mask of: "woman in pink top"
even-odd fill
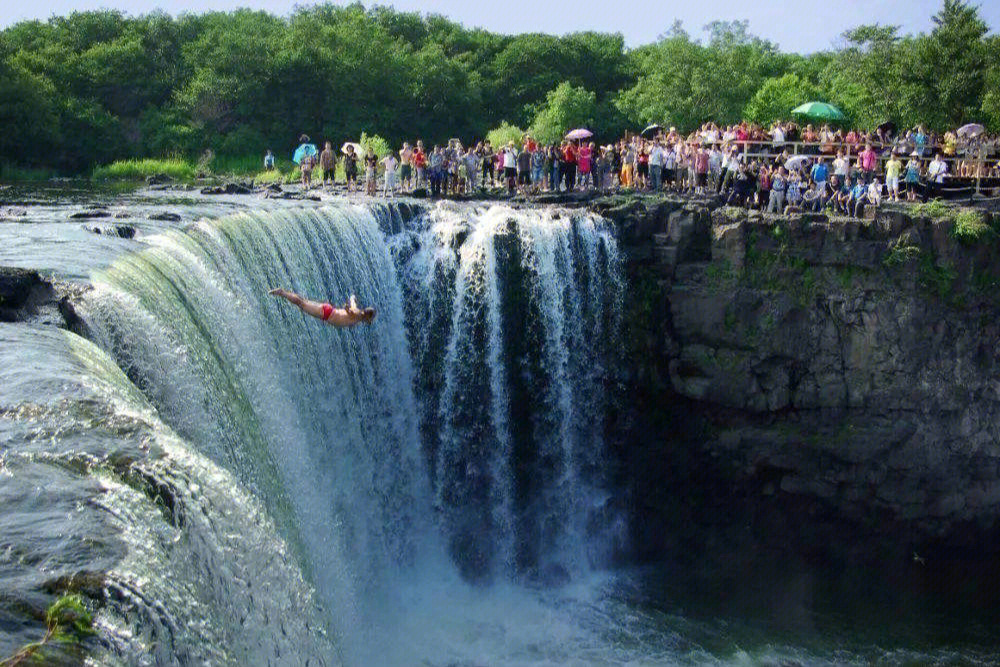
[[[878,159],[878,155],[872,148],[871,144],[867,144],[864,151],[861,152],[859,156],[859,162],[863,173],[865,177],[866,182],[870,182],[872,177],[874,174]]]

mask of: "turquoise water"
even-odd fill
[[[818,574],[776,570],[720,589],[683,571],[611,570],[609,554],[624,548],[625,519],[614,512],[600,417],[611,399],[624,288],[614,234],[600,218],[568,211],[444,205],[424,209],[414,218],[400,208],[357,200],[292,205],[252,199],[165,201],[167,194],[140,192],[97,197],[137,219],[167,209],[183,214],[181,223],[146,223],[136,240],[102,239],[91,255],[89,233],[65,215],[94,203],[88,191],[63,208],[57,197],[17,223],[0,223],[7,239],[35,223],[53,242],[4,249],[22,265],[46,268],[65,278],[85,275],[92,287],[80,309],[92,340],[42,326],[0,325],[0,536],[5,597],[0,618],[0,654],[37,636],[30,613],[70,579],[99,601],[98,638],[89,647],[98,663],[434,665],[995,664],[997,655],[991,620],[907,601],[840,594]],[[353,292],[380,311],[373,328],[333,331],[265,294],[277,284],[338,302]]]

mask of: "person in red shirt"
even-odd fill
[[[709,166],[709,153],[704,147],[700,147],[697,152],[694,158],[696,181],[696,189],[698,193],[703,193],[707,191],[707,185]]]
[[[530,153],[533,153],[537,150],[538,146],[537,142],[532,138],[530,134],[525,134],[522,142],[525,150]]]
[[[426,173],[427,159],[423,147],[422,141],[418,141],[412,155],[412,162],[416,172],[415,187],[426,186]]]
[[[577,164],[577,159],[576,150],[572,142],[566,141],[563,146],[563,159],[562,163],[563,177],[567,191],[573,191],[575,188]]]
[[[637,153],[637,188],[644,189],[647,187],[649,174],[649,159],[648,148],[643,141],[640,141],[640,146]]]

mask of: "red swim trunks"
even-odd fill
[[[322,307],[322,320],[327,321],[331,317],[334,310],[333,306],[328,303],[323,303],[321,307]]]

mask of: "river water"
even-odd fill
[[[106,191],[69,187],[0,191],[0,265],[38,269],[58,279],[91,287],[77,299],[87,338],[39,322],[0,325],[0,656],[37,637],[41,625],[30,617],[60,590],[80,590],[96,605],[98,635],[87,647],[97,664],[604,665],[801,664],[995,664],[998,655],[990,624],[939,612],[891,614],[884,604],[810,592],[825,588],[792,576],[768,589],[720,595],[678,571],[624,568],[614,554],[627,553],[627,518],[619,513],[605,433],[622,349],[624,282],[615,232],[606,221],[582,211],[467,204],[388,203],[328,196],[308,202],[150,190]],[[265,293],[275,285],[336,302],[354,294],[380,312],[372,327],[345,331],[327,328]],[[136,229],[134,239],[117,236],[121,224]]]

